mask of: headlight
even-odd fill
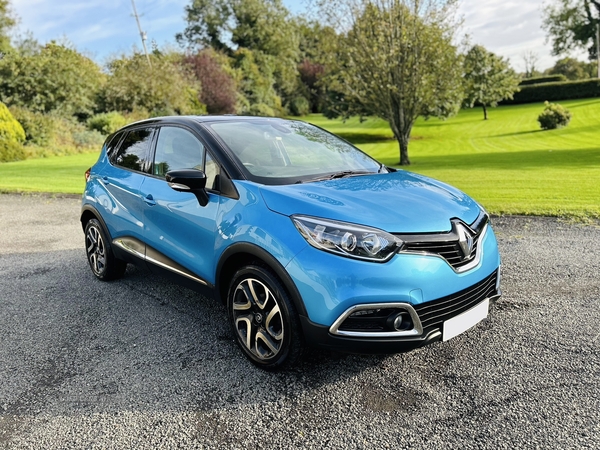
[[[354,224],[304,216],[291,216],[296,227],[309,244],[316,248],[344,256],[360,259],[384,262],[390,259],[396,250],[402,245],[402,241],[394,236],[381,230]]]

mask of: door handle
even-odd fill
[[[110,183],[107,176],[103,176],[102,179],[103,183],[106,185],[110,184]]]
[[[153,206],[156,205],[156,201],[154,200],[152,195],[150,194],[148,194],[144,199],[145,203],[149,205],[149,206]]]

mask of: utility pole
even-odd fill
[[[142,42],[143,49],[149,65],[151,67],[151,63],[147,49],[145,41],[146,41],[147,37],[146,33],[142,30],[138,14],[136,8],[134,0],[131,0],[132,5],[134,13],[134,17],[135,17],[140,35]]]

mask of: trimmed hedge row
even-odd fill
[[[520,91],[515,93],[513,99],[503,100],[500,104],[504,105],[532,103],[550,101],[568,100],[574,99],[600,97],[600,79],[591,79],[587,80],[549,83],[521,86]]]
[[[553,75],[537,77],[530,78],[521,80],[519,86],[547,83],[556,82],[563,82],[568,80],[563,74],[556,74],[558,75]]]

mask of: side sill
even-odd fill
[[[124,251],[138,258],[175,274],[189,279],[206,287],[213,288],[211,284],[196,275],[184,267],[137,239],[130,237],[121,237],[113,240],[112,244]]]

